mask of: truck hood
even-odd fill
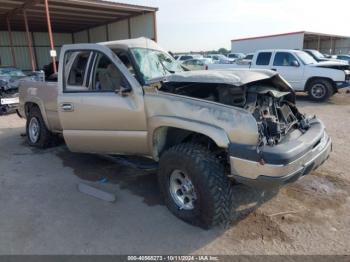
[[[308,66],[317,67],[328,68],[332,69],[345,70],[350,70],[350,65],[345,62],[331,61],[323,61],[325,62],[320,62],[315,64],[311,64]]]
[[[266,80],[270,79],[279,87],[280,91],[293,92],[293,90],[289,84],[276,72],[269,70],[257,70],[237,69],[232,70],[211,70],[189,71],[182,72],[169,75],[162,78],[152,79],[149,83],[163,82],[165,83],[169,82],[188,83],[203,83],[222,84],[226,84],[232,86],[241,86],[262,80]]]
[[[20,82],[24,80],[29,80],[33,78],[27,76],[13,77],[5,76],[1,76],[0,79],[0,88],[2,88],[4,90],[14,89],[18,89]]]
[[[319,62],[335,62],[343,64],[348,64],[346,61],[334,58],[321,58]]]

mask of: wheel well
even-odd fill
[[[315,80],[320,79],[328,81],[330,83],[331,83],[333,90],[334,91],[338,90],[337,89],[335,82],[330,78],[325,77],[321,77],[317,76],[319,77],[312,77],[308,79],[305,85],[305,91],[308,91],[310,83]]]
[[[30,112],[33,108],[38,108],[40,110],[39,106],[35,103],[31,102],[26,102],[24,108],[26,117],[28,117]]]
[[[157,160],[167,149],[168,149],[177,144],[188,142],[190,142],[203,145],[216,154],[221,155],[223,154],[228,155],[225,149],[218,147],[214,140],[207,136],[203,134],[196,132],[179,128],[171,127],[160,127],[155,131],[153,139],[153,154]]]

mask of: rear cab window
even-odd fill
[[[256,65],[268,65],[270,64],[270,60],[272,55],[272,52],[259,52],[256,61]]]

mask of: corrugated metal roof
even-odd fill
[[[343,38],[348,38],[348,36],[344,36],[331,34],[321,33],[306,31],[295,31],[297,32],[292,32],[276,34],[261,36],[248,37],[244,38],[232,39],[231,42],[248,40],[259,39],[274,37],[284,36],[300,34],[304,34],[305,37],[319,37],[317,36],[324,37]]]
[[[49,7],[53,31],[56,32],[76,32],[84,29],[101,25],[146,13],[156,12],[159,8],[136,5],[133,5],[102,0],[49,0]],[[47,31],[47,27],[44,0],[0,0],[0,30],[7,30],[6,17],[9,17],[11,24],[11,30],[25,31],[23,15],[23,9],[25,9],[28,17],[29,25],[31,31]]]
[[[292,35],[297,34],[301,34],[306,32],[304,31],[296,31],[298,32],[293,32],[277,34],[261,36],[250,37],[234,39],[230,41],[236,41],[249,40],[265,38],[281,36]]]

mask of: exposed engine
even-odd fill
[[[249,88],[247,95],[247,100],[244,108],[251,112],[257,121],[259,130],[261,144],[275,145],[281,142],[291,130],[299,129],[301,132],[305,132],[309,127],[308,121],[297,109],[293,103],[285,99],[285,96],[289,94],[289,92],[283,92],[277,91],[269,87],[258,86]]]
[[[291,131],[299,129],[301,133],[305,132],[309,127],[308,120],[297,109],[294,104],[294,96],[289,92],[280,91],[267,83],[262,83],[253,85],[236,87],[224,84],[192,83],[165,83],[161,89],[162,91],[218,102],[224,104],[243,108],[252,113],[256,120],[258,125],[260,138],[260,145],[276,145],[283,141]]]

